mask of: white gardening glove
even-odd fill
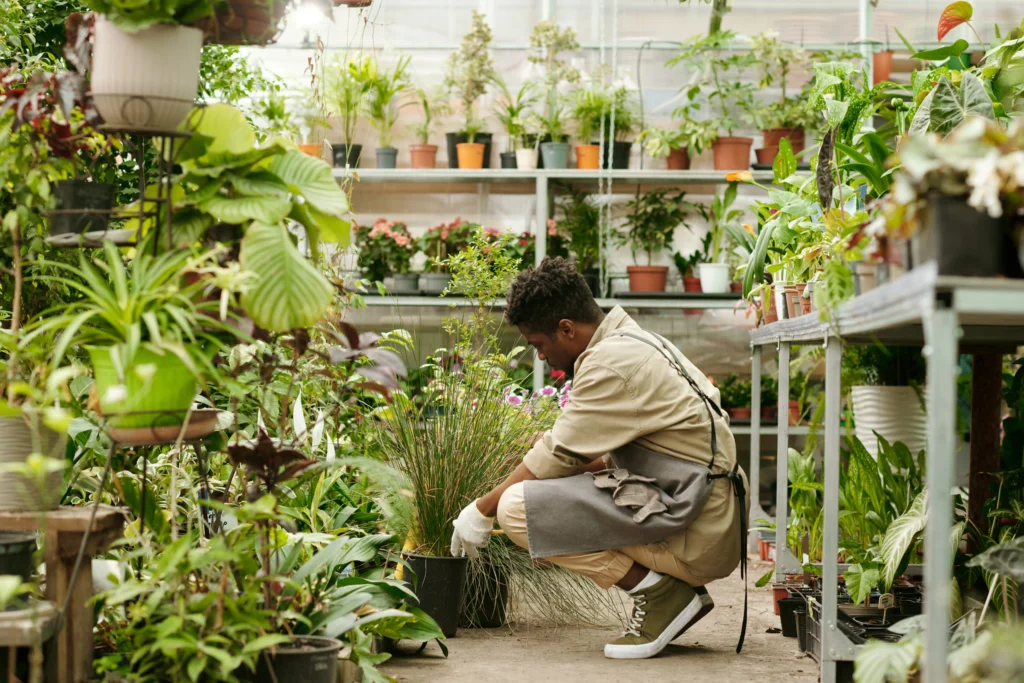
[[[467,555],[474,559],[478,557],[477,549],[487,545],[490,538],[490,533],[493,528],[494,518],[482,515],[475,501],[465,507],[453,524],[454,528],[451,544],[451,552],[454,557],[460,557]]]

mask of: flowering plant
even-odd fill
[[[362,269],[367,278],[372,281],[379,281],[389,274],[405,274],[410,271],[412,258],[417,252],[416,243],[410,234],[406,224],[380,218],[370,226],[360,226],[356,228],[356,241],[359,246],[358,266]]]
[[[533,417],[536,425],[548,428],[553,424],[559,412],[565,408],[569,401],[571,389],[571,381],[566,381],[561,388],[549,385],[545,386],[539,391],[530,392],[521,388],[517,385],[513,385],[506,388],[504,394],[504,401],[509,404],[519,406]]]
[[[510,256],[519,260],[520,267],[524,269],[534,264],[536,259],[536,236],[527,230],[510,242],[507,248]],[[547,243],[546,254],[551,257],[560,256],[567,258],[568,254],[567,241],[559,231],[557,222],[553,219],[549,218],[547,222]]]
[[[428,257],[425,268],[426,272],[446,272],[446,267],[442,264],[449,256],[462,250],[468,245],[473,231],[472,228],[473,224],[466,222],[458,217],[448,224],[443,223],[429,229],[418,241],[418,249]]]

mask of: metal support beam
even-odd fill
[[[953,500],[951,494],[955,479],[956,433],[956,378],[958,370],[958,328],[956,312],[940,306],[924,316],[925,350],[930,404],[928,408],[928,439],[926,477],[928,496],[928,523],[925,530],[925,581],[924,585],[925,643],[922,679],[932,683],[945,683],[947,679],[947,654],[952,572],[949,560],[950,536],[953,519]]]
[[[825,439],[823,465],[824,497],[823,510],[823,543],[822,644],[822,666],[821,679],[823,683],[836,683],[836,662],[841,653],[837,651],[838,613],[837,599],[838,585],[838,567],[833,558],[838,558],[838,535],[840,460],[840,432],[842,340],[833,336],[826,341],[825,380]]]
[[[787,542],[788,518],[788,464],[789,430],[788,419],[782,419],[788,415],[789,393],[789,373],[791,348],[789,343],[780,343],[779,348],[779,369],[778,410],[780,417],[778,428],[777,451],[776,500],[776,558],[775,581],[784,581],[786,573],[800,573],[802,565],[794,556]]]
[[[1000,452],[1000,437],[1002,390],[1002,354],[987,352],[973,355],[970,439],[970,462],[968,512],[968,518],[983,534],[988,532],[988,521],[984,509],[985,502],[991,497],[993,483],[997,480],[990,473],[999,471],[1001,467]]]
[[[539,266],[546,255],[547,237],[547,226],[549,202],[548,177],[540,173],[536,178],[536,223],[534,232],[536,240],[535,265]],[[533,391],[540,391],[544,384],[546,375],[545,368],[545,363],[538,359],[535,350],[534,354]]]
[[[751,431],[749,473],[750,498],[750,521],[749,528],[754,528],[754,520],[765,517],[761,508],[759,495],[760,487],[760,446],[761,424],[761,380],[763,348],[755,346],[752,350],[751,373],[752,392],[751,397]],[[748,551],[753,552],[757,551],[757,532],[751,531],[748,537]]]
[[[869,82],[874,82],[873,66],[874,62],[873,56],[874,52],[873,46],[868,41],[872,40],[873,30],[873,6],[871,0],[860,0],[859,7],[859,29],[861,45],[861,52],[865,60],[865,65]]]

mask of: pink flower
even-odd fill
[[[509,394],[505,399],[508,404],[515,405],[522,405],[523,401],[522,397],[516,394]]]
[[[501,234],[501,230],[494,228],[488,227],[484,229],[485,234],[489,236],[497,236]]]
[[[394,240],[397,245],[401,247],[405,247],[409,245],[410,241],[409,237],[401,234],[394,234]]]
[[[552,234],[556,227],[556,221],[552,218],[548,218],[547,223],[547,227],[549,231],[550,234]]]
[[[562,396],[559,401],[559,405],[560,409],[564,409],[569,401],[569,397],[567,396]]]
[[[384,218],[378,218],[373,224],[373,230],[383,229],[389,227],[388,221]]]
[[[540,395],[547,397],[554,396],[557,392],[555,387],[549,385],[543,387],[540,392]]]
[[[443,240],[447,240],[449,236],[449,233],[447,229],[443,229],[440,234],[440,238]]]

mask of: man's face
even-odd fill
[[[554,333],[533,332],[527,325],[519,325],[519,330],[528,343],[537,351],[539,359],[548,363],[551,368],[565,372],[568,377],[572,375],[575,363],[586,347],[586,343],[581,345],[581,339],[575,324],[571,321],[562,319]]]

